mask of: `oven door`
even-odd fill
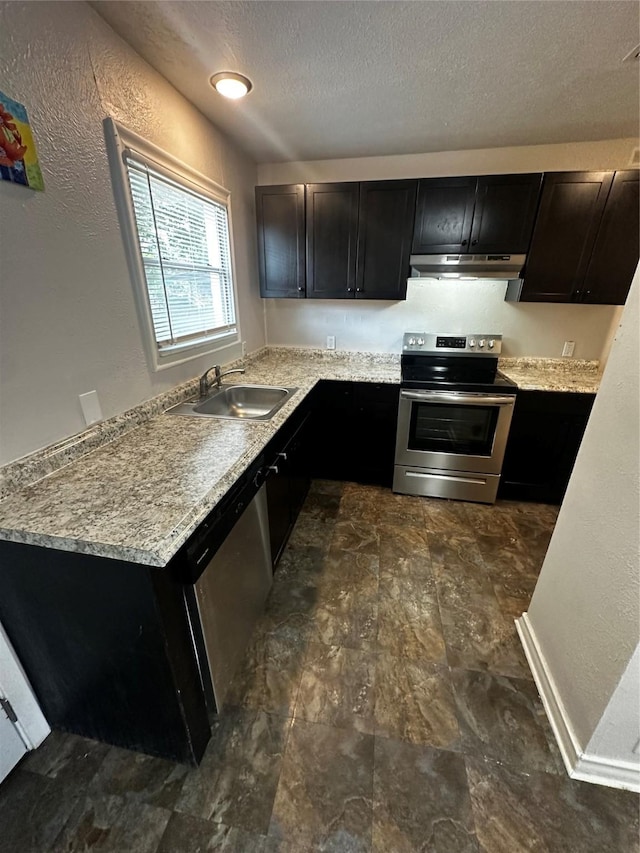
[[[399,465],[500,475],[515,400],[515,396],[481,393],[402,389],[400,396],[395,463]]]

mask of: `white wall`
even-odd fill
[[[528,612],[528,620],[570,724],[581,747],[596,750],[597,757],[638,763],[632,752],[638,738],[638,670],[632,663],[640,635],[640,453],[639,420],[640,414],[639,269],[635,278],[557,523]],[[621,715],[620,697],[635,697],[636,705]],[[614,715],[618,729],[615,738],[608,735],[608,714]],[[611,702],[619,688],[618,700]]]
[[[0,465],[85,428],[77,395],[96,388],[105,418],[117,414],[199,373],[214,360],[210,355],[154,374],[147,365],[113,198],[102,123],[108,115],[231,190],[239,312],[242,334],[250,350],[264,345],[264,313],[256,291],[254,201],[255,165],[121,39],[86,3],[0,3],[0,87],[7,95],[25,104],[31,120],[45,182],[44,194],[0,181],[0,203],[3,212],[0,251]]]
[[[406,301],[396,302],[266,299],[267,337],[269,345],[312,347],[325,348],[327,335],[336,335],[336,349],[399,353],[404,331],[484,332],[504,335],[503,355],[561,357],[564,340],[576,341],[574,357],[590,359],[606,358],[612,326],[616,326],[622,309],[610,306],[525,304],[504,302],[506,283],[496,281],[448,282],[425,278],[409,281]]]
[[[640,692],[640,643],[639,643],[612,695],[596,728],[585,750],[586,754],[606,757],[613,756],[625,759],[636,766],[640,766]],[[635,744],[635,754],[630,756],[630,746],[632,750]]]
[[[617,328],[622,309],[609,306],[577,306],[536,304],[506,305],[503,300],[505,285],[486,282],[452,283],[430,282],[410,285],[407,303],[365,302],[325,302],[298,300],[268,300],[266,305],[268,344],[324,347],[327,334],[336,334],[338,348],[390,352],[398,352],[402,333],[413,329],[462,331],[487,330],[505,334],[505,354],[560,357],[564,340],[576,340],[575,357],[606,361],[613,328]],[[263,164],[258,167],[259,184],[370,180],[434,176],[625,168],[629,165],[637,139],[614,140],[560,145],[547,145],[321,161]]]
[[[604,141],[467,150],[404,155],[262,164],[258,166],[258,184],[280,184],[355,180],[359,181],[463,175],[472,175],[630,168],[634,148],[638,146],[638,138],[604,140]]]

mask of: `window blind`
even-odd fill
[[[125,159],[156,342],[160,350],[183,343],[235,335],[237,331],[232,279],[227,207],[156,172],[146,163],[140,162],[127,154]]]

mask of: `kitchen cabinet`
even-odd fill
[[[545,176],[542,196],[520,294],[520,301],[603,304],[624,304],[639,255],[638,171],[608,172],[585,172],[553,173]]]
[[[616,172],[611,186],[583,285],[581,301],[593,304],[609,304],[624,305],[640,254],[640,174],[636,169]]]
[[[260,292],[261,297],[299,298],[305,296],[305,189],[303,184],[256,187],[256,212],[258,239],[258,257]]]
[[[356,267],[358,232],[358,215],[360,191],[359,183],[331,183],[327,184],[310,184],[306,186],[306,226],[307,242],[306,295],[310,298],[352,298],[356,288]]]
[[[185,610],[182,581],[173,575],[173,566],[161,569],[125,561],[4,541],[0,543],[0,619],[14,647],[48,723],[53,729],[71,732],[111,744],[194,765],[200,760],[211,734],[202,685]]]
[[[594,394],[533,391],[518,391],[507,444],[498,496],[502,498],[560,504],[563,499],[595,398]]]
[[[532,174],[422,179],[419,185],[412,250],[413,254],[470,253],[474,254],[497,253],[522,254],[527,252],[539,198],[542,174]]]
[[[288,435],[277,436],[275,442],[271,443],[267,451],[267,458],[271,463],[266,471],[266,482],[272,564],[275,568],[289,537],[307,494],[310,482],[308,456],[311,422],[310,412],[306,411],[301,419],[291,416],[295,423],[285,425]]]
[[[326,380],[318,383],[312,397],[313,423],[310,450],[311,474],[317,478],[343,480],[391,487],[393,477],[396,427],[400,385],[383,383],[364,383],[333,381]]]
[[[411,246],[411,235],[416,203],[417,181],[403,181],[364,182],[360,184],[360,195],[358,233],[358,249],[355,297],[359,299],[377,299],[398,300],[406,298],[407,279],[410,273],[409,261]]]
[[[285,296],[331,299],[375,299],[396,300],[405,299],[416,194],[417,180],[297,185],[290,187],[256,187],[261,296]],[[306,247],[300,239],[300,209],[306,233]],[[306,200],[300,205],[300,189]]]

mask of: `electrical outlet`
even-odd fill
[[[247,352],[247,346],[246,341],[242,341],[241,344],[241,354],[243,358],[246,356]]]
[[[326,348],[330,350],[335,350],[336,348],[336,339],[334,335],[327,335],[326,340]]]
[[[103,417],[97,391],[93,390],[79,395],[79,399],[86,425],[88,426],[101,420]]]
[[[574,353],[575,347],[575,341],[565,341],[562,352],[562,357],[572,357]]]

